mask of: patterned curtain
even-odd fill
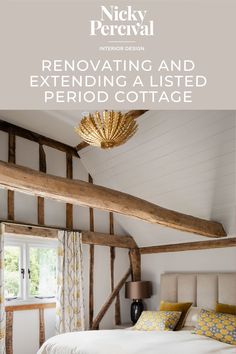
[[[82,276],[83,272],[82,265],[82,251],[81,236],[79,232],[59,231],[58,236],[59,245],[58,246],[58,271],[57,304],[56,315],[57,313],[56,328],[58,334],[68,332],[85,330],[84,319],[84,310],[83,287],[83,281]]]
[[[4,299],[4,238],[2,232],[2,228],[0,225],[0,354],[4,354],[5,352],[5,318]]]

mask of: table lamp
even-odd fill
[[[132,299],[133,301],[131,305],[131,312],[130,310],[131,317],[131,321],[132,321],[134,325],[138,320],[144,308],[143,304],[142,299],[149,298],[151,297],[152,293],[152,283],[149,281],[130,281],[125,283],[125,297],[129,299]]]

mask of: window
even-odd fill
[[[20,258],[21,254],[21,248],[18,246],[6,246],[5,249],[5,267],[4,271],[5,285],[5,297],[8,298],[16,298],[20,297],[21,291],[21,262]]]
[[[56,241],[36,239],[37,240],[32,240],[32,238],[13,238],[9,236],[5,237],[4,257],[5,265],[4,269],[5,293],[5,297],[7,301],[22,302],[36,302],[41,301],[44,299],[54,299],[56,294],[56,272],[57,254],[56,249],[57,245]]]
[[[34,246],[29,248],[29,265],[30,263],[29,272],[29,277],[30,283],[29,292],[30,296],[46,297],[55,296],[56,286],[56,252],[55,248],[41,248]]]

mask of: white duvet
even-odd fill
[[[236,346],[232,346],[206,337],[194,334],[190,331],[168,332],[151,332],[128,330],[102,330],[98,331],[90,331],[69,333],[60,335],[53,337],[46,341],[37,354],[173,354],[230,354],[236,354]]]

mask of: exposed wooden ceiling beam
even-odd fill
[[[220,248],[232,247],[236,247],[236,238],[228,238],[226,239],[215,240],[207,241],[201,241],[197,242],[181,243],[177,244],[161,245],[157,246],[143,247],[139,249],[141,254],[165,253],[172,252],[190,251],[197,250],[211,249]]]
[[[76,180],[71,180],[46,174],[24,167],[4,162],[0,162],[0,186],[12,190],[53,199],[63,202],[95,208],[115,212],[136,218],[176,229],[209,237],[221,237],[226,236],[223,226],[217,222],[202,219],[174,211],[166,209],[154,204],[131,195],[100,186],[95,185],[84,181]]]
[[[56,149],[62,151],[71,155],[79,158],[79,156],[77,150],[73,147],[42,135],[23,128],[10,123],[3,120],[0,120],[0,130],[6,132],[10,133],[15,135],[35,142],[41,145],[45,145]]]
[[[127,112],[126,116],[129,117],[133,116],[133,119],[137,119],[138,118],[148,111],[149,110],[132,110],[128,112]],[[90,145],[84,141],[83,141],[74,148],[78,151],[79,151],[87,147],[88,146]]]
[[[82,236],[82,242],[85,244],[105,246],[123,248],[130,249],[137,248],[137,245],[132,236],[122,236],[114,235],[111,238],[110,235],[105,233],[94,232],[86,231],[81,230]],[[30,226],[12,223],[3,222],[3,232],[8,234],[21,235],[41,237],[52,238],[58,238],[58,230],[55,228],[51,228],[36,226]]]
[[[82,239],[83,243],[87,244],[100,245],[104,245],[112,247],[124,248],[131,249],[136,248],[137,246],[134,240],[131,236],[123,236],[113,235],[113,237],[110,237],[110,235],[103,233],[94,232],[86,231],[82,231]]]
[[[78,152],[79,151],[87,147],[88,146],[90,145],[86,142],[84,141],[82,141],[82,142],[78,144],[75,148]]]
[[[126,113],[126,117],[133,117],[131,118],[136,119],[140,117],[145,113],[149,111],[147,110],[131,110]]]

